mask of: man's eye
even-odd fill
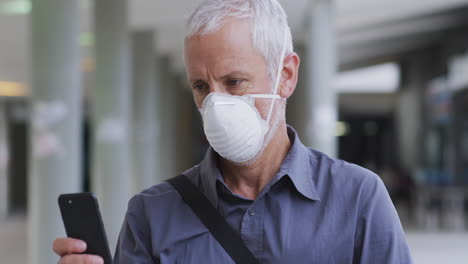
[[[194,84],[192,88],[197,91],[203,91],[207,89],[207,85],[205,84]]]
[[[235,87],[239,86],[242,82],[244,80],[234,79],[229,79],[231,80],[227,80],[227,85],[231,87]]]

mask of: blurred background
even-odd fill
[[[208,145],[185,76],[183,61],[184,22],[198,1],[188,0],[157,1],[135,0],[0,0],[0,264],[56,263],[58,259],[51,251],[53,238],[65,235],[57,203],[58,194],[92,190],[98,197],[111,246],[113,251],[129,198],[136,193],[188,169],[201,160]],[[385,183],[400,216],[416,263],[468,263],[468,0],[315,0],[280,0],[288,14],[296,51],[302,59],[300,80],[295,93],[288,103],[288,123],[297,129],[303,142],[328,154],[363,166],[379,174]]]

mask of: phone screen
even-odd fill
[[[82,240],[87,243],[87,250],[83,253],[88,254],[98,255],[103,258],[105,264],[112,264],[112,259],[104,227],[96,198],[92,193],[75,193],[71,194],[64,194],[60,195],[58,200],[60,209],[66,232],[68,237]]]

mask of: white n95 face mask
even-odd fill
[[[263,98],[281,98],[277,95],[253,95],[235,96],[217,93],[210,93],[204,100],[201,112],[203,120],[204,132],[210,144],[218,154],[227,159],[237,163],[249,161],[257,155],[261,150],[263,146],[265,136],[269,129],[269,122],[263,119],[256,108],[254,103],[255,97],[260,96]]]
[[[237,163],[241,163],[251,160],[259,154],[263,147],[265,136],[269,129],[269,123],[272,113],[275,99],[281,99],[277,92],[285,55],[286,43],[287,39],[285,35],[281,59],[279,65],[273,94],[249,94],[241,96],[237,96],[218,93],[210,93],[204,100],[200,111],[202,116],[205,135],[210,144],[216,152],[224,158]],[[255,106],[255,98],[259,98],[272,99],[268,113],[267,120],[263,120]]]

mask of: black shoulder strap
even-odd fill
[[[244,244],[239,234],[232,228],[212,205],[202,192],[188,179],[186,175],[182,174],[167,181],[179,192],[186,204],[190,206],[193,211],[221,245],[225,250],[237,264],[259,264],[259,262]]]

